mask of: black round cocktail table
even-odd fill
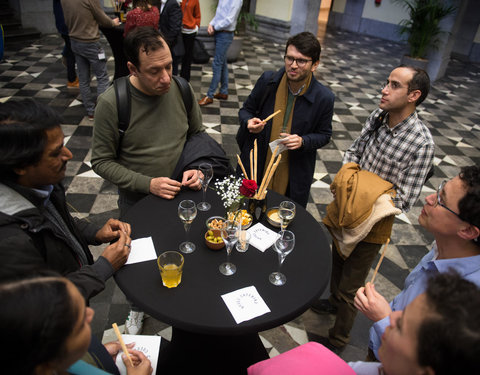
[[[184,254],[185,260],[182,281],[177,288],[169,289],[163,286],[155,260],[125,266],[115,273],[115,280],[129,300],[153,317],[173,326],[173,335],[169,353],[161,353],[160,371],[185,366],[185,370],[205,368],[209,373],[244,373],[248,365],[266,358],[266,352],[258,337],[257,333],[283,324],[301,315],[321,294],[329,282],[331,264],[331,254],[329,242],[318,222],[303,208],[298,205],[295,219],[287,228],[296,234],[295,248],[287,257],[281,269],[287,278],[286,284],[280,287],[272,285],[268,279],[269,274],[278,269],[278,256],[271,247],[263,253],[251,246],[245,254],[232,250],[231,260],[237,267],[237,272],[231,276],[223,276],[217,267],[226,260],[226,250],[213,251],[204,244],[204,235],[207,230],[205,222],[209,216],[224,215],[225,210],[217,193],[209,188],[206,200],[213,205],[207,213],[199,211],[191,227],[189,239],[196,244],[196,251],[190,254]],[[195,192],[185,189],[174,200],[167,200],[151,195],[141,200],[129,211],[124,219],[132,225],[132,238],[152,237],[157,254],[170,250],[178,251],[178,245],[185,240],[185,231],[177,213],[178,203],[184,199],[191,199],[198,203],[202,198],[201,192]],[[237,324],[220,295],[253,285],[272,312],[241,323]],[[267,196],[267,207],[277,206],[285,197],[270,191]],[[264,225],[275,231],[279,230],[262,221]]]

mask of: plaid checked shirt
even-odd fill
[[[374,173],[393,184],[397,194],[393,200],[396,207],[400,208],[404,212],[408,212],[418,198],[428,172],[433,162],[434,152],[434,143],[430,132],[424,123],[419,119],[416,111],[392,129],[388,128],[388,113],[378,131],[373,133],[376,119],[383,110],[377,108],[369,117],[360,135],[345,153],[342,163],[354,162],[359,164],[361,168]]]

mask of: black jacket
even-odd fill
[[[301,136],[304,140],[304,146],[297,150],[289,151],[289,197],[304,207],[307,203],[315,167],[317,150],[329,142],[332,132],[331,124],[334,105],[334,94],[313,77],[305,94],[297,98],[292,119],[291,133]],[[285,70],[283,68],[276,72],[268,71],[262,74],[251,93],[245,102],[239,112],[240,127],[236,135],[236,139],[240,149],[242,162],[249,174],[249,152],[253,147],[255,138],[257,139],[258,155],[258,169],[259,177],[263,174],[271,132],[272,120],[268,121],[263,131],[257,134],[250,133],[247,128],[248,119],[255,117],[264,119],[274,112],[275,97],[277,89]]]
[[[183,17],[182,12],[177,0],[167,0],[167,1],[160,15],[159,28],[165,39],[170,48],[174,46],[181,32],[182,22]]]
[[[69,278],[79,289],[87,300],[104,289],[105,281],[113,274],[114,270],[110,263],[101,256],[95,263],[87,245],[98,245],[95,240],[95,236],[99,228],[94,225],[72,217],[67,210],[64,187],[56,184],[49,198],[65,222],[84,250],[89,264],[81,267],[76,255],[70,246],[68,241],[64,236],[44,215],[43,201],[29,190],[10,183],[0,183],[0,279],[4,279],[26,275],[39,270],[46,269],[55,271]]]

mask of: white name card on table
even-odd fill
[[[152,260],[156,260],[157,258],[153,242],[151,237],[139,238],[141,239],[132,240],[131,245],[131,251],[127,260],[126,265],[131,264]]]
[[[160,348],[161,338],[160,336],[134,335],[122,334],[122,337],[126,345],[133,342],[135,343],[134,350],[141,351],[145,354],[146,357],[150,360],[153,370],[152,374],[156,374],[156,368],[157,366]],[[126,368],[121,357],[124,351],[120,350],[116,357],[116,361],[115,361],[121,375],[126,375],[127,373]]]
[[[250,240],[250,244],[257,248],[259,250],[263,252],[271,246],[272,246],[279,236],[278,233],[271,230],[262,224],[258,223],[253,226],[247,230],[251,236]]]
[[[222,298],[230,311],[237,324],[265,314],[271,311],[266,304],[254,286],[250,286],[222,295]]]

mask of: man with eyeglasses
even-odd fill
[[[272,152],[278,143],[282,157],[268,188],[289,197],[304,208],[307,204],[315,166],[317,150],[329,142],[332,131],[331,122],[333,114],[334,94],[316,79],[313,74],[319,64],[321,45],[312,33],[304,32],[288,38],[284,55],[285,66],[277,72],[269,71],[263,73],[239,112],[240,127],[235,137],[240,149],[242,162],[250,178],[252,174],[250,170],[250,154],[256,139],[258,151],[256,180],[260,181],[272,156]],[[268,121],[263,120],[276,111],[282,111]]]
[[[382,336],[389,323],[389,316],[392,311],[402,310],[417,296],[425,291],[428,277],[434,274],[446,272],[453,268],[465,279],[480,285],[480,167],[476,166],[462,167],[460,174],[449,181],[443,181],[435,193],[430,195],[425,198],[426,203],[418,219],[420,224],[428,231],[434,235],[435,239],[432,250],[426,254],[405,280],[405,287],[389,304],[383,296],[376,291],[373,284],[368,283],[357,291],[355,299],[355,306],[370,319],[375,322],[370,330],[370,340],[369,344],[371,359],[373,354],[377,358]]]
[[[424,70],[414,67],[400,66],[393,70],[382,87],[379,107],[368,117],[360,135],[344,154],[343,165],[352,162],[358,164],[362,170],[368,171],[391,183],[396,193],[392,200],[395,207],[407,213],[417,200],[429,171],[433,165],[434,143],[429,128],[419,119],[416,109],[424,100],[429,93],[430,83],[428,75]],[[332,271],[330,287],[331,294],[329,298],[316,301],[312,306],[312,310],[321,314],[328,313],[336,316],[334,325],[329,331],[329,337],[319,337],[319,342],[337,351],[342,348],[349,342],[351,329],[357,312],[353,302],[357,290],[363,285],[374,260],[384,241],[390,236],[395,216],[390,216],[375,224],[362,241],[358,242],[348,257],[340,253],[334,241],[332,243]]]

